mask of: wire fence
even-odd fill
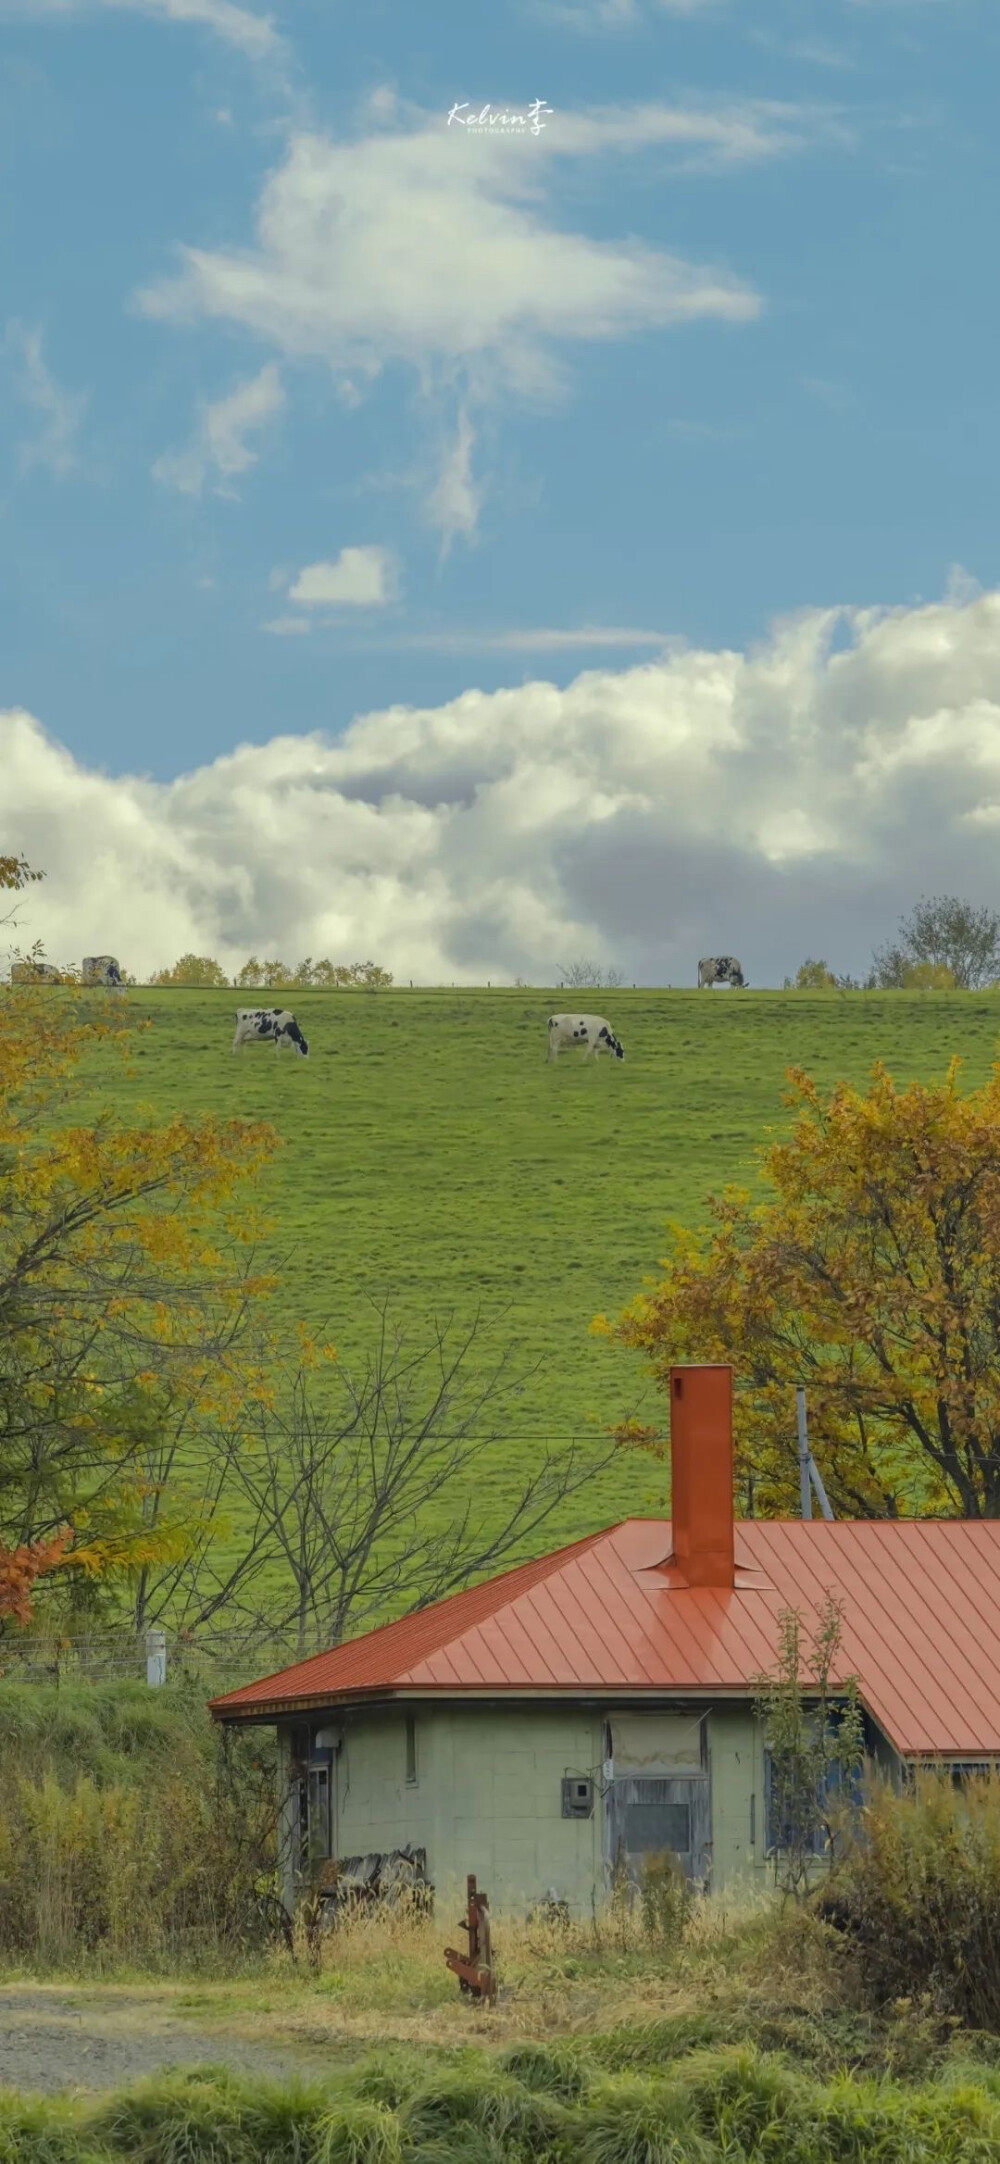
[[[208,1697],[275,1672],[328,1647],[292,1634],[276,1634],[237,1628],[209,1630],[193,1635],[159,1628],[140,1632],[125,1627],[66,1638],[51,1634],[0,1639],[0,1682],[56,1686],[80,1683],[135,1682],[154,1688],[185,1680],[203,1686]]]

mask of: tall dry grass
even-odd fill
[[[184,1696],[111,1686],[57,1689],[0,1684],[0,1960],[41,1970],[212,1964],[264,1947],[272,1934],[275,1899],[275,1803],[272,1767],[259,1745],[222,1747],[199,1702]]]

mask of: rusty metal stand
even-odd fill
[[[444,1956],[446,1963],[458,1979],[461,1991],[482,2002],[495,2005],[496,1987],[492,1966],[488,1895],[477,1891],[476,1877],[470,1874],[467,1879],[467,1916],[460,1921],[460,1926],[468,1935],[468,1951],[464,1953],[448,1948]]]

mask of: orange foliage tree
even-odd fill
[[[898,1087],[881,1064],[874,1066],[866,1092],[840,1084],[825,1101],[809,1076],[791,1069],[788,1103],[797,1113],[789,1136],[763,1153],[764,1200],[734,1189],[709,1201],[709,1225],[703,1233],[674,1228],[663,1279],[641,1294],[614,1326],[599,1316],[592,1327],[643,1353],[663,1386],[672,1361],[731,1361],[737,1378],[736,1431],[738,1474],[758,1513],[798,1514],[794,1386],[807,1387],[811,1444],[837,1515],[877,1517],[922,1513],[986,1518],[1000,1515],[1000,1062],[983,1088],[962,1093],[957,1059],[941,1084]],[[618,1433],[621,1443],[662,1451],[661,1432],[627,1423]]]
[[[160,1508],[151,1513],[145,1467],[148,1442],[165,1405],[192,1417],[227,1408],[249,1378],[236,1374],[236,1349],[253,1302],[270,1284],[252,1262],[261,1222],[240,1191],[278,1143],[272,1128],[249,1121],[188,1118],[127,1122],[113,1110],[91,1110],[86,1099],[114,1095],[107,1064],[128,1053],[135,1028],[110,999],[0,987],[0,1612],[24,1618],[33,1580],[52,1570],[100,1583],[130,1574],[185,1533]]]

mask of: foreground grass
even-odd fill
[[[482,1349],[484,1370],[501,1342],[517,1340],[522,1365],[540,1364],[507,1416],[480,1493],[507,1494],[537,1462],[539,1441],[594,1440],[629,1408],[655,1419],[658,1403],[635,1358],[587,1333],[596,1311],[617,1312],[658,1264],[669,1220],[697,1221],[708,1191],[755,1178],[755,1151],[786,1118],[781,1100],[786,1068],[800,1063],[827,1086],[842,1077],[860,1083],[877,1057],[902,1081],[939,1075],[954,1052],[963,1056],[970,1085],[984,1078],[997,1047],[1000,995],[706,993],[645,990],[586,995],[582,1005],[606,1009],[626,1044],[626,1062],[545,1061],[546,1016],[571,998],[549,991],[395,991],[375,996],[296,992],[293,1002],[311,1044],[308,1062],[255,1046],[231,1057],[233,1010],[251,994],[137,989],[129,995],[128,1013],[151,1019],[129,1080],[102,1058],[92,1105],[109,1089],[125,1117],[144,1101],[165,1117],[181,1110],[273,1120],[285,1145],[260,1182],[284,1276],[277,1307],[289,1319],[329,1328],[345,1358],[357,1357],[371,1324],[367,1295],[393,1294],[393,1314],[425,1343],[429,1317],[450,1315],[467,1324],[477,1309],[496,1324],[497,1342]],[[658,1512],[664,1504],[663,1468],[631,1453],[568,1499],[547,1535],[554,1546],[628,1513]]]
[[[1000,2078],[987,2069],[956,2065],[936,2080],[912,2087],[845,2076],[820,2084],[779,2056],[740,2046],[671,2055],[667,2039],[659,2039],[642,2070],[615,2061],[613,2041],[594,2038],[594,2047],[521,2046],[493,2058],[470,2050],[459,2065],[430,2068],[414,2054],[369,2060],[333,2083],[282,2085],[236,2079],[219,2069],[167,2076],[86,2106],[0,2097],[0,2155],[6,2164],[106,2164],[126,2156],[134,2164],[421,2164],[714,2164],[831,2164],[869,2157],[881,2164],[977,2164],[1000,2154]]]
[[[277,2082],[243,2078],[214,2065],[166,2073],[106,2096],[45,2100],[0,2090],[1,2164],[192,2164],[838,2164],[870,2158],[880,2164],[981,2164],[1000,2155],[1000,2039],[970,2036],[922,2005],[900,2004],[877,2017],[857,2010],[842,1947],[813,1920],[759,1899],[738,1911],[707,1903],[679,1943],[656,1942],[633,1911],[607,1912],[582,1925],[497,1923],[500,2001],[492,2012],[462,2001],[442,1959],[446,1928],[389,1918],[357,1923],[324,1940],[316,1965],[264,1962],[223,1984],[199,1982],[71,1988],[68,2010],[75,2023],[95,2017],[140,2032],[154,2019],[196,2023],[201,2040],[238,2035],[257,2044],[309,2045],[321,2077]]]

